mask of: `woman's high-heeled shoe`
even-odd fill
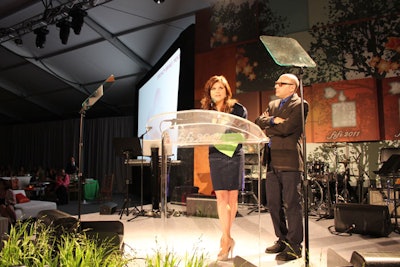
[[[235,242],[232,238],[228,241],[227,248],[228,249],[224,250],[223,247],[218,255],[217,260],[222,261],[227,261],[228,259],[229,253],[231,258],[232,258],[233,251],[235,244]]]

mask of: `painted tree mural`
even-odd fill
[[[312,84],[346,80],[350,80],[371,77],[376,79],[376,88],[382,91],[382,80],[387,77],[399,76],[400,72],[400,0],[366,1],[359,0],[345,1],[329,0],[327,5],[328,17],[326,22],[320,22],[314,25],[309,31],[312,37],[309,53],[317,64],[316,68],[309,69],[304,78],[306,84]],[[358,182],[366,180],[374,181],[376,177],[372,171],[379,169],[379,154],[370,151],[379,151],[382,147],[393,146],[398,146],[398,141],[383,141],[379,143],[347,143],[348,153],[341,155],[341,160],[348,161],[349,175]],[[325,151],[323,146],[311,152],[310,158],[317,157],[333,162],[329,157],[330,150]]]
[[[212,7],[212,15],[210,21],[211,34],[210,47],[213,48],[223,45],[246,41],[246,40],[253,39],[257,34],[257,7],[253,1],[229,0],[231,1],[219,1]]]
[[[236,87],[237,93],[248,91],[256,91],[273,89],[273,83],[282,71],[273,61],[259,39],[259,35],[282,35],[285,29],[288,25],[287,19],[273,12],[270,8],[268,0],[261,1],[251,0],[230,0],[226,1],[219,1],[213,6],[210,24],[211,28],[211,32],[210,47],[214,48],[219,46],[237,43],[236,64]]]
[[[311,57],[317,62],[317,67],[309,72],[306,78],[310,84],[329,81],[345,80],[368,77],[373,77],[379,80],[388,76],[395,76],[400,74],[400,1],[396,0],[366,1],[361,0],[345,1],[329,0],[328,8],[329,16],[327,23],[320,22],[313,26],[310,32],[314,40],[311,44],[310,53]]]

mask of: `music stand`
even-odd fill
[[[374,171],[375,174],[377,174],[382,177],[386,177],[387,181],[386,180],[387,186],[387,198],[386,200],[388,208],[389,206],[391,194],[390,193],[391,185],[393,185],[393,194],[394,212],[395,224],[394,231],[398,233],[399,233],[400,229],[399,230],[398,220],[397,215],[398,217],[397,210],[398,206],[397,202],[398,202],[396,195],[396,178],[400,176],[400,154],[391,154],[389,158],[386,160],[378,171]]]
[[[305,266],[309,266],[309,243],[308,220],[308,194],[307,165],[306,143],[304,99],[302,77],[303,68],[316,66],[315,62],[310,57],[307,53],[295,39],[286,37],[264,36],[260,36],[261,41],[277,65],[289,67],[296,67],[300,68],[299,87],[301,98],[302,125],[303,135],[302,146],[303,144],[303,190],[305,225],[304,223],[305,243]]]
[[[127,162],[128,164],[129,159],[142,155],[140,142],[139,138],[135,137],[128,138],[114,138],[113,143],[116,155],[120,156],[122,155],[124,156],[123,160],[123,164],[127,165],[126,170],[125,185],[126,183],[125,192],[125,196],[123,205],[120,211],[120,220],[126,210],[127,217],[130,213],[129,209],[130,205],[129,188],[130,180],[128,177],[129,173],[128,172],[128,167]],[[139,213],[139,209],[134,204],[134,209]]]

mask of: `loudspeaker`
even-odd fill
[[[355,233],[359,234],[375,236],[388,236],[391,231],[391,222],[388,207],[380,205],[374,205],[351,203],[339,203],[335,205],[334,212],[334,218],[335,228],[337,232]]]
[[[251,263],[243,258],[239,256],[236,256],[233,261],[233,266],[236,267],[257,267],[257,266]]]
[[[360,252],[354,251],[352,254],[350,262],[352,263],[354,267],[378,267],[382,266],[383,267],[399,267],[400,265],[400,252]]]
[[[78,219],[69,214],[65,212],[58,210],[41,210],[37,216],[37,220],[44,226],[48,227],[52,227],[54,231],[54,235],[58,238],[63,234],[67,232],[72,232],[76,230],[78,226]],[[41,232],[41,228],[39,224],[38,232]]]
[[[116,211],[117,205],[116,203],[112,202],[107,202],[100,206],[100,214],[103,215],[108,215],[112,214]]]
[[[112,245],[115,248],[119,249],[123,252],[124,244],[123,240],[124,230],[124,226],[122,222],[118,221],[80,221],[80,230],[86,234],[88,238],[96,241],[97,245],[102,246],[102,244]]]
[[[349,262],[342,257],[340,255],[330,248],[328,248],[327,253],[327,267],[353,267],[353,264]]]

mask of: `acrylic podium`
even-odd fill
[[[160,203],[160,207],[161,217],[165,219],[167,210],[167,155],[166,151],[168,146],[177,147],[191,147],[209,145],[217,146],[220,150],[231,151],[239,144],[248,145],[246,144],[257,146],[257,151],[260,151],[261,145],[269,141],[263,131],[259,126],[250,121],[231,114],[207,110],[195,110],[189,110],[167,113],[161,113],[149,119],[146,125],[147,133],[145,139],[160,140],[161,146]]]

